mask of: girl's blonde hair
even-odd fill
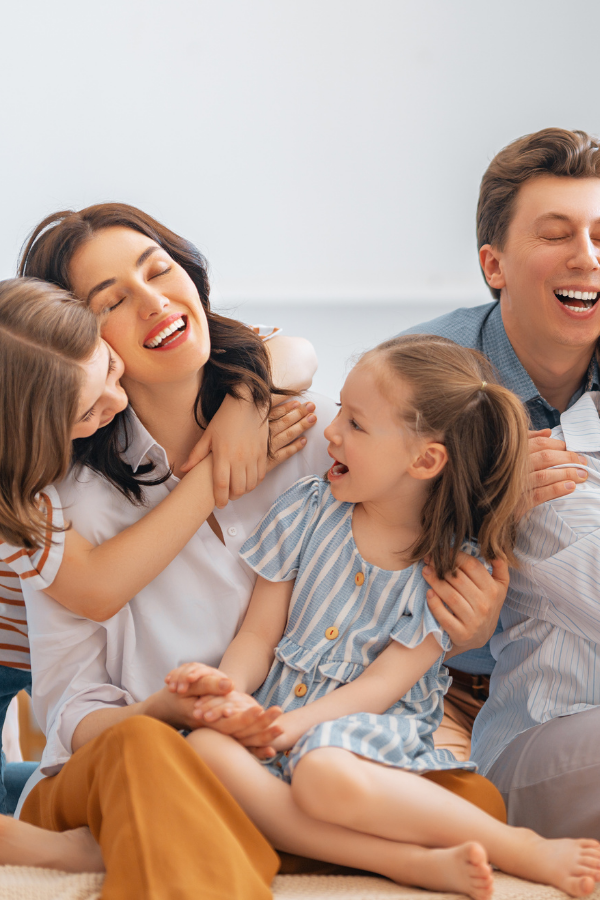
[[[428,335],[407,335],[384,342],[363,357],[365,361],[380,357],[384,365],[381,387],[389,397],[395,374],[410,387],[409,396],[403,396],[400,412],[403,423],[416,435],[439,441],[446,446],[448,460],[438,477],[432,480],[422,515],[422,533],[411,549],[412,563],[428,555],[439,577],[456,569],[457,555],[464,541],[476,540],[485,559],[503,559],[515,566],[514,548],[518,519],[525,510],[524,499],[527,491],[528,457],[528,419],[523,405],[514,394],[497,383],[492,366],[480,352],[464,348],[445,338]]]
[[[99,339],[98,321],[83,303],[75,302],[70,294],[56,287],[32,278],[16,278],[0,281],[0,538],[12,544],[30,549],[44,545],[56,529],[48,525],[39,494],[47,485],[65,476],[71,460],[71,430],[76,418],[83,374],[80,364],[92,356]]]

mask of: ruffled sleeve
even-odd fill
[[[410,579],[405,588],[408,600],[402,614],[390,633],[391,638],[402,645],[412,649],[421,644],[429,634],[433,634],[443,651],[447,652],[452,646],[451,640],[431,612],[427,603],[426,594],[428,586],[422,574],[423,563],[416,564]]]
[[[240,550],[240,555],[253,570],[267,580],[275,582],[292,580],[296,577],[304,548],[310,540],[318,521],[321,510],[331,496],[327,482],[316,476],[309,476],[299,480],[278,498]]]

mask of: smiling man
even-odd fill
[[[596,350],[600,329],[600,144],[583,132],[548,129],[520,138],[496,154],[482,180],[477,215],[477,236],[481,268],[495,301],[473,309],[460,309],[410,330],[441,335],[484,352],[495,366],[501,381],[521,398],[528,410],[532,429],[543,432],[532,439],[534,503],[539,504],[524,529],[520,549],[523,566],[512,578],[498,630],[487,647],[452,659],[454,683],[448,698],[446,727],[439,728],[438,741],[463,757],[468,754],[470,720],[482,704],[491,672],[490,697],[475,726],[473,757],[505,796],[510,824],[529,826],[547,836],[600,837],[600,766],[597,747],[600,736],[600,656],[595,635],[600,639],[599,583],[585,560],[597,558],[590,544],[600,532],[600,469],[599,380]],[[443,621],[449,612],[433,597],[432,610]]]

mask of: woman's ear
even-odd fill
[[[489,244],[481,246],[479,253],[480,264],[488,285],[494,289],[501,290],[506,284],[502,268],[502,255],[500,251]]]
[[[447,462],[448,458],[447,448],[442,444],[435,442],[430,442],[424,446],[407,471],[414,478],[420,480],[427,480],[435,477],[440,474]]]

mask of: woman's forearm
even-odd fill
[[[74,729],[71,745],[73,753],[109,728],[134,715],[144,714],[143,703],[136,703],[123,707],[111,707],[104,709],[95,710],[84,717]]]
[[[114,615],[168,566],[215,508],[212,480],[212,456],[209,456],[188,473],[163,501],[136,523],[102,544],[95,546],[73,531],[66,533],[64,557],[54,582],[46,591],[53,599],[73,612],[96,621],[103,621]]]
[[[110,706],[92,711],[79,722],[74,731],[71,741],[71,747],[74,752],[109,728],[132,716],[145,715],[159,720],[178,729],[182,728],[193,729],[200,725],[194,714],[196,696],[185,697],[177,695],[165,687],[154,693],[144,700],[120,707]],[[199,695],[208,694],[212,696],[226,693],[232,688],[228,682],[224,682],[221,674],[218,670],[207,667],[202,690]]]

